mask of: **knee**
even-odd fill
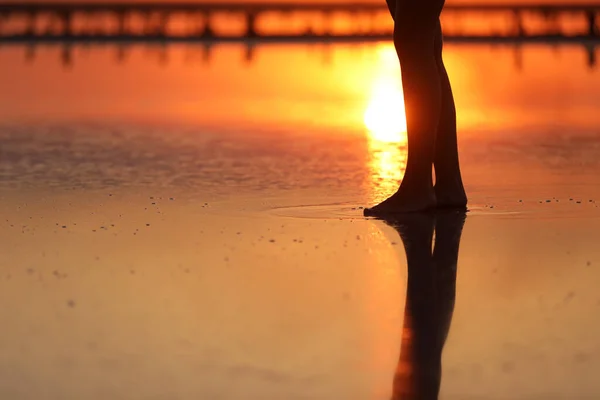
[[[398,54],[401,59],[405,57],[412,58],[422,55],[428,57],[432,57],[435,53],[437,38],[435,26],[408,24],[403,26],[397,23],[394,32],[394,45]]]

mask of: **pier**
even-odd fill
[[[76,44],[103,44],[116,45],[186,43],[203,45],[208,48],[221,43],[241,43],[247,45],[249,57],[255,45],[273,43],[358,43],[390,41],[393,29],[385,1],[311,4],[266,2],[254,3],[219,1],[197,3],[183,2],[92,2],[60,1],[50,2],[0,1],[0,46],[13,44],[26,45],[30,48],[38,45],[57,44],[69,49]],[[446,42],[461,44],[495,44],[517,46],[533,43],[574,44],[585,47],[591,67],[596,64],[596,47],[600,45],[600,1],[594,3],[566,1],[562,4],[484,3],[447,4],[442,15]],[[501,17],[504,22],[502,29],[474,32],[462,28],[459,21],[475,15],[481,20]],[[264,20],[269,18],[281,20],[291,19],[300,23],[293,28],[264,29]],[[349,21],[347,29],[334,28],[332,21],[341,18]],[[568,28],[560,21],[565,18],[578,20],[577,29]],[[238,29],[223,29],[223,18],[233,19]],[[372,21],[367,27],[357,22],[364,19]],[[527,23],[532,20],[538,22],[534,30]],[[321,26],[315,26],[315,20],[322,21]],[[65,49],[65,60],[69,53]]]
[[[186,2],[102,3],[55,2],[33,3],[22,1],[0,2],[0,42],[61,41],[81,42],[100,41],[228,41],[261,40],[271,41],[300,40],[314,41],[322,39],[343,41],[370,40],[380,40],[388,38],[391,33],[390,27],[381,28],[375,24],[368,30],[337,32],[330,30],[315,32],[310,23],[310,17],[317,15],[326,19],[342,16],[348,18],[367,17],[376,18],[388,13],[384,0],[378,2],[301,4],[268,2],[260,3],[213,2],[193,3]],[[512,28],[508,32],[479,34],[448,33],[447,39],[460,41],[473,40],[522,40],[526,41],[553,40],[600,40],[600,3],[565,2],[564,4],[449,4],[445,7],[444,16],[471,14],[486,15],[504,15],[512,21]],[[260,31],[260,20],[266,15],[276,15],[281,18],[292,17],[306,20],[306,27],[303,31],[264,33]],[[224,33],[215,28],[214,19],[224,15],[235,16],[244,20],[244,28],[238,34]],[[575,34],[566,33],[556,21],[559,16],[577,16],[582,20],[584,28]],[[545,22],[542,32],[530,33],[524,23],[528,16],[541,17]],[[170,26],[173,18],[178,18],[190,28],[184,32],[172,32]],[[99,19],[110,22],[101,27],[91,22]],[[130,22],[134,19],[141,22],[137,28]]]

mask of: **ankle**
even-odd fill
[[[463,189],[463,184],[461,175],[459,173],[452,175],[440,175],[436,176],[435,185],[436,188],[451,189]]]

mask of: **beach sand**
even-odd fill
[[[3,50],[0,63],[7,72],[0,77],[0,155],[0,398],[10,400],[257,399],[363,400],[390,399],[402,343],[408,280],[406,253],[398,231],[381,221],[363,218],[361,207],[372,205],[394,191],[401,176],[407,149],[399,140],[366,131],[361,121],[373,76],[381,76],[379,52],[369,46],[360,58],[352,48],[333,47],[333,64],[325,67],[304,48],[261,48],[252,67],[239,66],[240,50],[224,47],[207,68],[188,64],[154,65],[143,51],[134,52],[125,65],[115,65],[111,51],[78,49],[75,67],[65,73],[55,62],[59,49],[41,51],[35,64],[22,66],[20,49]],[[447,58],[459,105],[461,161],[470,202],[458,258],[454,312],[442,359],[441,400],[599,399],[600,341],[600,247],[600,175],[597,100],[599,79],[585,68],[577,48],[560,49],[564,56],[557,62],[554,48],[526,48],[526,70],[515,74],[510,49],[448,48]],[[293,66],[299,66],[315,85],[301,85]],[[283,58],[290,68],[272,72],[272,64]],[[178,60],[184,51],[174,48],[169,55]],[[397,64],[385,70],[397,76]]]
[[[6,399],[292,399],[389,399],[400,348],[407,283],[406,257],[399,234],[383,222],[362,218],[360,208],[390,190],[364,160],[366,143],[351,136],[334,138],[325,147],[319,135],[286,135],[264,132],[257,136],[228,133],[217,136],[170,126],[168,143],[146,127],[93,126],[7,127],[2,128],[2,183],[0,219],[2,324],[0,391]],[[599,177],[583,172],[567,158],[554,158],[550,173],[544,157],[523,159],[520,144],[480,156],[492,141],[489,137],[462,144],[464,172],[472,203],[460,245],[455,310],[443,358],[441,399],[580,399],[600,396],[596,372],[600,366],[600,324],[595,317],[600,309],[600,251],[597,246],[600,209]],[[570,149],[585,157],[585,147]]]

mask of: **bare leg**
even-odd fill
[[[441,24],[438,23],[435,45],[435,53],[441,85],[441,96],[442,104],[436,140],[434,164],[436,179],[435,190],[438,207],[448,207],[465,208],[467,204],[467,198],[460,173],[457,137],[456,110],[450,82],[442,57],[443,41]]]
[[[395,16],[394,43],[401,65],[407,123],[408,149],[408,156],[405,176],[397,192],[388,199],[373,208],[365,210],[365,214],[374,216],[397,213],[415,212],[430,209],[437,205],[433,185],[432,170],[435,154],[435,143],[441,112],[442,97],[441,84],[435,52],[435,44],[440,15],[443,5],[443,0],[398,0],[395,4]]]
[[[390,13],[393,19],[395,20],[396,10],[396,0],[386,0]]]

